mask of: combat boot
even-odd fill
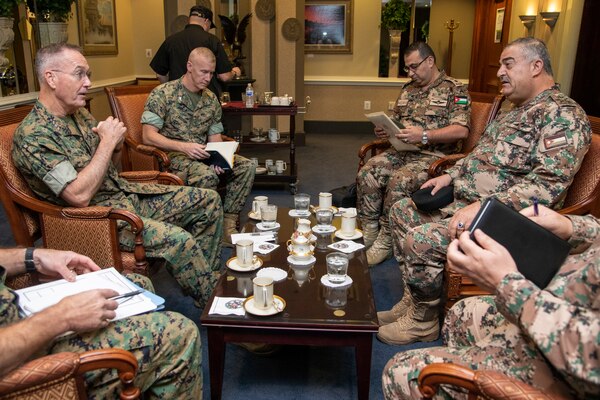
[[[393,306],[391,310],[385,311],[381,311],[377,313],[379,324],[381,326],[393,323],[408,313],[409,309],[414,307],[413,301],[406,284],[403,284],[403,296],[401,300]]]
[[[440,299],[427,302],[417,302],[413,299],[414,306],[409,308],[406,314],[395,322],[380,327],[377,336],[383,343],[398,345],[404,345],[419,341],[420,342],[428,342],[436,340],[439,335],[439,313],[438,308]]]
[[[238,214],[226,213],[225,212],[223,220],[223,237],[222,241],[224,245],[228,246],[232,246],[231,235],[239,233],[237,229],[238,226],[239,216]]]
[[[363,233],[363,238],[364,244],[367,249],[374,243],[377,238],[379,231],[379,225],[377,221],[372,221],[364,220],[366,221],[361,221],[361,225]]]
[[[385,225],[382,225],[376,240],[366,252],[368,266],[373,266],[381,263],[391,257],[393,253],[391,232],[387,229],[385,229]]]

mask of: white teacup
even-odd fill
[[[287,168],[287,164],[285,161],[281,160],[277,160],[275,164],[276,166],[276,170],[277,174],[282,174]]]
[[[253,241],[248,239],[245,239],[237,241],[236,246],[236,256],[237,262],[240,267],[251,267],[254,262],[253,245]]]
[[[280,97],[280,105],[285,106],[289,106],[291,102],[291,98],[286,95],[282,97]]]
[[[281,98],[276,96],[273,96],[271,99],[271,105],[281,105]]]
[[[332,194],[328,192],[323,192],[319,193],[319,208],[323,209],[327,209],[332,207]]]
[[[279,131],[275,128],[270,128],[268,132],[268,136],[270,141],[273,142],[277,142],[280,140],[281,136]]]
[[[290,255],[294,258],[298,260],[306,260],[312,256],[314,247],[311,245],[309,240],[302,234],[287,241],[287,247]]]
[[[273,279],[269,277],[257,277],[253,279],[254,302],[255,306],[260,309],[264,310],[270,308],[273,304]]]
[[[266,196],[256,196],[253,201],[252,204],[252,211],[257,218],[260,218],[261,211],[261,207],[267,205],[268,203],[268,197]]]
[[[347,236],[349,237],[354,235],[356,230],[356,216],[355,214],[346,212],[342,215],[341,230],[342,235]]]

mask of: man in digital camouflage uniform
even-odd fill
[[[404,55],[406,71],[412,80],[404,85],[395,105],[393,118],[405,126],[397,137],[405,142],[418,145],[424,152],[398,151],[392,147],[381,154],[371,158],[359,172],[357,178],[358,210],[367,250],[367,260],[369,265],[380,264],[392,255],[392,239],[389,227],[389,209],[398,200],[409,195],[428,179],[427,171],[430,164],[441,156],[458,152],[458,141],[467,137],[470,127],[470,98],[466,87],[459,81],[448,76],[437,68],[435,55],[430,46],[423,42],[415,42],[406,49]],[[388,133],[377,127],[374,133],[381,138],[387,138]]]
[[[17,295],[5,285],[5,278],[25,272],[26,249],[0,249],[0,302],[0,376],[7,374],[13,369],[30,360],[48,354],[64,352],[81,352],[99,349],[120,348],[130,351],[138,359],[138,371],[134,384],[142,390],[145,399],[202,399],[202,379],[200,337],[196,325],[182,315],[171,312],[154,312],[130,317],[112,322],[118,302],[109,298],[119,294],[112,289],[96,289],[69,296],[60,302],[28,318],[21,318],[16,300]],[[76,275],[100,269],[91,259],[75,253],[45,249],[35,249],[31,255],[36,270],[43,274],[73,281]],[[120,385],[116,370],[103,369],[85,373],[86,388],[90,399],[117,399]],[[137,275],[137,283],[152,288],[148,278]],[[66,332],[75,332],[65,337],[55,339]]]
[[[415,210],[409,198],[401,199],[391,207],[390,220],[394,243],[394,251],[406,283],[403,299],[390,310],[378,313],[380,325],[378,336],[382,341],[392,344],[404,344],[416,341],[432,341],[438,337],[439,327],[438,316],[447,246],[457,234],[468,228],[484,200],[493,196],[515,210],[520,210],[531,204],[534,196],[542,203],[555,208],[560,208],[575,174],[578,170],[591,142],[591,130],[586,114],[578,104],[560,92],[554,82],[548,52],[544,43],[535,38],[520,38],[508,45],[501,54],[498,76],[505,96],[513,104],[510,110],[501,112],[493,122],[488,125],[476,148],[443,175],[427,181],[422,187],[433,187],[432,194],[444,186],[454,184],[454,202],[439,210],[429,214]]]
[[[221,122],[222,110],[219,102],[214,93],[206,89],[215,71],[215,56],[208,48],[200,47],[191,51],[187,64],[187,73],[180,79],[163,84],[154,89],[149,96],[142,117],[144,143],[148,144],[169,152],[172,171],[182,178],[188,186],[216,189],[219,182],[219,175],[225,172],[218,167],[207,165],[200,161],[211,156],[205,149],[206,143],[222,141],[223,126]],[[240,212],[251,190],[254,181],[255,167],[251,161],[236,154],[231,174],[224,177],[227,181],[226,192],[223,202],[224,222],[224,240],[230,243],[230,235],[237,232],[236,228]]]
[[[126,129],[120,121],[112,117],[98,123],[84,107],[88,89],[91,85],[88,64],[77,46],[65,45],[51,45],[37,52],[36,71],[41,85],[39,99],[33,109],[16,130],[13,145],[13,160],[33,191],[44,200],[64,206],[82,207],[95,205],[127,210],[139,215],[144,222],[143,239],[147,257],[166,259],[168,269],[185,291],[201,306],[207,301],[219,276],[222,227],[222,211],[219,196],[215,191],[187,187],[130,183],[119,176],[116,166],[120,166],[120,154]],[[122,248],[132,250],[134,246],[134,235],[125,223],[119,222],[119,240]]]
[[[497,295],[467,298],[455,304],[446,317],[442,334],[445,346],[409,351],[396,354],[387,364],[383,372],[383,391],[387,399],[422,399],[417,380],[419,373],[426,365],[436,362],[450,362],[478,370],[495,370],[536,387],[557,398],[570,398],[585,399],[600,398],[600,359],[597,352],[600,347],[600,221],[592,216],[563,216],[541,205],[539,216],[534,216],[533,206],[521,212],[570,243],[574,249],[550,284],[543,291],[519,273],[512,258],[506,249],[479,230],[475,231],[476,242],[470,240],[468,231],[461,234],[459,240],[453,240],[448,249],[448,260],[453,269],[472,278],[477,284]],[[442,385],[436,399],[466,399],[466,395]]]

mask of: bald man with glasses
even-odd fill
[[[423,42],[415,42],[406,49],[404,54],[405,70],[411,80],[403,86],[395,105],[393,119],[405,127],[396,136],[405,142],[417,145],[423,151],[413,152],[399,152],[392,147],[381,154],[370,159],[359,172],[357,177],[358,211],[367,247],[367,260],[369,265],[379,264],[392,256],[392,239],[388,219],[390,207],[398,200],[409,195],[420,187],[428,178],[427,171],[430,164],[438,158],[458,151],[458,141],[467,137],[470,127],[470,99],[467,88],[459,81],[448,76],[437,68],[435,55],[430,46]],[[378,138],[387,138],[389,134],[382,129],[376,128],[375,133]]]

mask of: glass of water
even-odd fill
[[[327,208],[328,209],[320,209],[316,210],[315,214],[316,220],[318,224],[319,225],[323,227],[327,227],[331,225],[333,218],[333,212],[331,209]]]
[[[326,259],[327,270],[328,276],[328,280],[332,283],[341,283],[345,281],[347,273],[349,260],[346,254],[339,252],[334,252],[327,254]]]
[[[310,213],[309,209],[310,201],[310,195],[305,193],[300,193],[302,194],[298,194],[294,195],[294,206],[295,210],[298,215],[309,215]]]
[[[261,207],[261,217],[262,227],[265,229],[272,229],[276,227],[277,209],[277,205],[269,204]]]

